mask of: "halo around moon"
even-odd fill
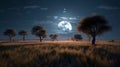
[[[64,32],[68,32],[72,30],[72,24],[71,26],[70,22],[66,21],[62,21],[58,23],[58,29]]]

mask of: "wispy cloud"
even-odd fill
[[[58,16],[54,16],[54,19],[58,19],[59,17]]]
[[[67,13],[67,9],[65,8],[64,7],[63,13]]]
[[[69,19],[66,17],[60,17],[60,19],[67,20]]]
[[[41,10],[48,10],[48,8],[41,8]]]
[[[30,6],[24,6],[24,9],[34,9],[39,8],[41,7],[36,5],[32,5]]]
[[[75,17],[69,17],[69,20],[77,20],[77,18]]]
[[[49,9],[48,8],[37,6],[39,5],[31,5],[29,6],[24,6],[24,9],[40,9],[45,11]]]
[[[77,20],[77,17],[65,17],[53,16],[54,19],[65,20]]]
[[[101,5],[97,8],[108,10],[116,10],[120,9],[120,7],[114,6],[107,6]]]

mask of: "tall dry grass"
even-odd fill
[[[48,41],[40,43],[41,42],[35,41],[31,41],[33,42],[28,41],[24,42],[20,41],[18,42],[12,42],[14,43],[3,42],[5,43],[1,42],[0,45],[0,67],[119,67],[120,65],[120,45],[119,45],[115,43],[111,44],[111,42],[103,42],[103,45],[101,42],[97,42],[97,46],[96,47],[90,46],[92,45],[88,42],[83,41],[79,42],[73,41],[53,41],[55,42]]]

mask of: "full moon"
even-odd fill
[[[64,32],[68,32],[72,30],[72,24],[71,26],[70,22],[66,21],[62,21],[58,23],[58,29]]]

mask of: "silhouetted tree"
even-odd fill
[[[92,38],[92,44],[95,45],[96,37],[97,36],[103,34],[103,33],[108,31],[112,29],[111,28],[107,23],[107,21],[103,16],[97,15],[96,16],[88,17],[83,18],[79,23],[78,26],[78,28],[77,28],[79,32],[83,32],[84,33],[88,36],[91,36]]]
[[[58,35],[56,34],[50,34],[49,36],[53,41],[57,39]]]
[[[47,39],[47,35],[46,34],[41,37],[44,38],[44,41],[46,37]],[[43,39],[42,38],[42,40],[43,40]]]
[[[25,30],[21,30],[21,32],[20,30],[18,34],[22,36],[23,36],[23,42],[25,40],[25,36],[28,35],[27,31]]]
[[[16,36],[16,31],[13,29],[7,29],[4,33],[5,36],[8,36],[10,41],[12,41],[12,38]]]
[[[76,34],[73,36],[73,40],[80,41],[78,40],[82,40],[82,36],[80,34]]]
[[[32,29],[32,34],[40,38],[40,43],[41,41],[43,40],[41,39],[46,37],[46,30],[41,26],[34,26]]]

